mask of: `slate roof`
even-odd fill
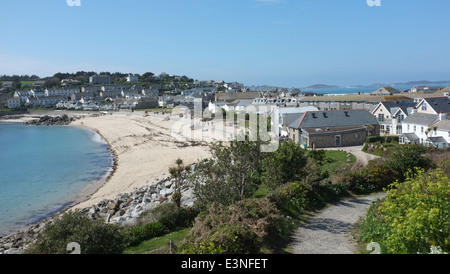
[[[449,130],[450,132],[450,120],[442,120],[432,126],[437,126],[438,129],[443,130]]]
[[[405,118],[405,119],[403,122],[403,123],[408,124],[415,124],[420,125],[429,126],[436,122],[439,118],[439,115],[433,114],[418,113],[414,113]]]
[[[304,114],[293,121],[288,127],[295,128],[311,128],[334,127],[345,127],[349,126],[372,125],[377,125],[378,123],[377,119],[367,110],[338,110],[334,111],[309,111]]]
[[[449,113],[450,111],[450,98],[446,97],[435,97],[433,98],[425,98],[424,100],[427,102],[428,106],[432,107],[435,112],[437,113],[441,113],[441,112],[445,113]]]
[[[413,142],[420,139],[415,133],[404,133],[403,136],[407,138],[410,142]]]
[[[437,136],[439,137],[429,137],[428,140],[433,143],[447,143],[447,141],[441,136]]]

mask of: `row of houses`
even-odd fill
[[[141,86],[136,85],[134,86],[111,86],[93,87],[71,88],[39,89],[34,89],[24,92],[15,92],[12,98],[8,98],[6,106],[9,108],[17,108],[22,106],[31,107],[47,107],[68,108],[85,109],[80,106],[92,105],[110,105],[109,102],[118,105],[125,105],[127,106],[132,105],[136,106],[139,102],[149,107],[157,107],[158,101],[158,90],[143,89]],[[93,108],[89,107],[89,110]]]
[[[449,126],[450,108],[449,94],[444,92],[437,94],[412,94],[408,96],[383,96],[361,95],[337,96],[325,96],[318,98],[292,97],[262,98],[259,93],[216,94],[216,101],[209,103],[208,110],[213,113],[220,111],[245,111],[251,107],[270,106],[279,108],[280,118],[280,136],[285,136],[294,140],[303,146],[310,147],[334,147],[360,145],[364,143],[368,136],[394,135],[399,137],[399,142],[403,144],[416,143],[443,148],[450,146]]]

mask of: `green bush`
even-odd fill
[[[309,205],[309,194],[312,190],[312,187],[308,184],[301,182],[294,182],[285,185],[279,188],[279,189],[271,198],[277,205],[282,214],[286,216],[297,216],[303,212]]]
[[[350,195],[345,185],[341,183],[337,183],[335,184],[328,184],[315,186],[313,189],[312,194],[313,199],[311,198],[309,199],[314,200],[319,202],[319,204],[324,204],[334,202],[339,200],[344,197],[346,197]],[[310,206],[311,207],[316,205],[311,203]]]
[[[371,160],[367,166],[356,171],[352,172],[345,173],[341,175],[340,182],[344,184],[347,188],[349,190],[356,194],[366,194],[382,190],[394,181],[396,177],[393,171],[389,165],[382,161],[376,160]]]
[[[391,234],[391,230],[387,223],[383,221],[383,217],[378,208],[381,204],[381,201],[378,201],[371,205],[364,219],[359,226],[361,232],[360,237],[360,241],[364,243],[376,242],[380,244],[381,253],[386,253],[386,248],[385,239]]]
[[[126,230],[125,236],[125,240],[128,245],[129,246],[133,246],[138,244],[142,242],[142,241],[149,240],[155,237],[157,237],[163,235],[167,232],[167,230],[164,226],[164,225],[158,222],[152,222],[142,225],[138,225],[130,228]]]
[[[179,208],[173,203],[164,203],[144,213],[140,218],[140,223],[144,224],[148,222],[159,222],[163,225],[170,230],[174,230],[178,228],[184,228],[192,226],[194,222],[196,217],[199,213],[201,209],[194,207],[187,207]]]
[[[225,254],[239,254],[258,253],[271,228],[274,221],[281,218],[274,203],[266,198],[261,199],[246,199],[226,207],[220,204],[215,204],[211,205],[207,213],[199,214],[195,224],[188,237],[187,236],[188,243],[185,247],[185,253],[194,254]]]
[[[440,170],[426,174],[423,169],[416,169],[413,177],[410,173],[405,175],[406,179],[404,183],[397,182],[391,185],[387,191],[388,195],[385,199],[377,208],[377,210],[372,209],[362,226],[363,234],[362,240],[366,241],[377,241],[380,245],[385,253],[402,254],[430,253],[432,249],[439,249],[443,252],[450,252],[450,179]]]
[[[39,236],[36,242],[32,243],[26,253],[33,254],[68,254],[67,245],[72,242],[79,243],[81,250],[81,254],[120,254],[123,250],[125,246],[122,230],[118,225],[105,224],[103,220],[92,220],[78,211],[66,213],[52,223],[47,225],[44,230]]]

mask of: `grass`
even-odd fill
[[[186,228],[181,230],[170,233],[160,237],[156,237],[150,240],[143,242],[137,246],[128,248],[122,253],[124,254],[170,254],[169,244],[171,240],[173,245],[177,246],[187,236],[191,229],[192,228]]]
[[[342,169],[349,169],[353,167],[353,166],[356,162],[356,158],[352,153],[349,158],[350,162],[347,162],[347,152],[343,151],[331,150],[327,150],[325,155],[329,162],[323,166],[323,171],[327,171],[329,174],[333,174],[337,172]]]

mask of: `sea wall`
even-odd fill
[[[150,185],[137,189],[130,193],[120,194],[114,199],[110,200],[104,200],[90,207],[82,209],[81,212],[93,219],[102,219],[106,223],[117,224],[124,226],[132,226],[143,212],[151,209],[163,203],[172,202],[172,195],[175,191],[175,179],[170,177],[166,177]],[[42,231],[46,224],[53,222],[57,215],[30,227],[26,230],[4,237],[0,237],[0,254],[21,254],[26,250],[30,243],[34,242]],[[185,180],[181,184],[181,189],[182,197],[181,202],[183,207],[192,206],[195,200],[192,189]]]

